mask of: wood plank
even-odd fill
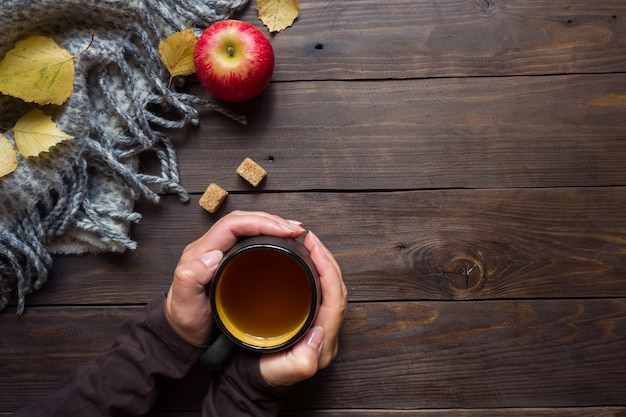
[[[622,417],[626,416],[626,409],[622,407],[601,407],[589,408],[581,407],[579,408],[526,408],[516,409],[512,408],[504,409],[478,409],[414,410],[389,410],[385,409],[373,410],[358,409],[354,410],[314,410],[292,411],[288,410],[281,413],[279,417],[376,417],[380,416],[389,417],[526,417],[530,416],[537,417]],[[157,412],[154,417],[195,417],[198,413],[188,412]]]
[[[168,195],[159,206],[142,201],[136,206],[144,220],[131,229],[140,249],[129,253],[57,257],[49,284],[29,299],[24,317],[16,317],[13,306],[0,314],[0,417],[42,396],[74,369],[109,348],[118,324],[167,287],[183,246],[209,228],[219,216],[236,209],[263,210],[298,219],[321,236],[339,260],[351,295],[338,357],[331,367],[293,390],[284,417],[418,416],[487,417],[534,415],[542,417],[626,416],[626,231],[623,213],[626,202],[626,159],[624,111],[626,103],[626,1],[610,0],[592,2],[550,1],[427,1],[313,0],[300,3],[300,15],[293,27],[272,36],[278,64],[270,88],[257,100],[227,106],[247,116],[247,127],[201,109],[201,124],[172,134],[180,158],[182,183],[193,195],[189,206]],[[196,416],[209,379],[206,370],[198,368],[166,394],[153,414],[162,417]],[[231,193],[218,216],[205,213],[197,205],[198,196],[210,182],[217,182]],[[261,163],[270,175],[256,190],[235,175],[235,167],[247,155]],[[240,18],[261,26],[255,7],[248,4]],[[188,91],[208,97],[191,77]],[[143,159],[145,170],[154,171],[154,160]]]
[[[340,1],[312,0],[300,3],[300,13],[295,25],[271,37],[276,55],[275,81],[346,79],[383,79],[396,78],[501,76],[505,75],[626,72],[626,5],[618,0],[607,0],[574,3],[564,0],[526,2],[522,0],[501,2],[441,0],[436,2],[405,0],[374,1],[366,0],[345,0]],[[239,18],[261,26],[255,7],[249,7]]]
[[[0,411],[12,411],[33,402],[54,388],[73,370],[107,351],[112,344],[114,332],[129,315],[139,310],[138,307],[75,308],[69,307],[37,308],[28,309],[22,318],[7,311],[0,316],[0,326],[2,333],[0,340],[0,388]]]
[[[191,192],[203,192],[211,181],[232,192],[249,192],[253,188],[234,172],[244,157],[252,157],[268,171],[268,176],[257,188],[264,191],[477,188],[503,188],[626,185],[626,161],[624,106],[609,97],[616,94],[626,95],[626,74],[598,75],[422,80],[339,82],[305,82],[272,84],[263,97],[231,108],[248,116],[248,126],[242,126],[214,112],[201,111],[201,125],[173,133],[179,159],[182,185]],[[203,96],[200,85],[190,85],[191,91]]]
[[[390,410],[386,409],[376,410],[331,410],[309,411],[287,411],[279,415],[283,417],[375,417],[379,416],[390,417],[518,417],[522,416],[545,417],[622,417],[626,416],[626,409],[622,407],[601,407],[589,408],[581,407],[579,408],[523,408],[517,409],[513,408],[501,409],[471,409],[421,410]],[[173,416],[162,416],[165,417],[175,417]]]
[[[352,301],[381,300],[551,298],[574,297],[626,297],[626,232],[623,215],[626,199],[623,187],[600,188],[527,189],[513,190],[461,190],[366,193],[291,193],[235,194],[228,197],[220,215],[236,209],[261,210],[300,220],[323,239],[339,260]],[[203,234],[219,216],[209,215],[198,206],[196,195],[187,206],[171,196],[157,206],[142,202],[138,208],[146,214],[141,224],[134,226],[131,235],[139,241],[139,250],[121,255],[57,256],[51,277],[45,287],[28,299],[28,305],[55,304],[132,304],[149,302],[157,293],[168,289],[175,266],[185,245]]]
[[[339,355],[330,367],[292,391],[288,405],[292,409],[423,409],[623,406],[626,390],[626,298],[600,300],[536,300],[518,301],[442,302],[350,303],[343,327]],[[110,344],[114,330],[124,317],[135,312],[136,308],[111,309],[107,307],[59,307],[32,307],[23,318],[10,315],[0,316],[3,329],[0,384],[0,402],[3,411],[10,411],[31,402],[53,388],[75,367],[106,350]],[[192,397],[188,386],[201,387],[209,379],[200,371],[168,395],[160,405],[164,410],[188,410],[200,400]]]
[[[345,323],[340,356],[330,369],[323,374],[323,383],[313,381],[298,388],[289,401],[293,406],[304,407],[315,404],[315,408],[373,408],[402,409],[406,408],[551,407],[621,405],[626,397],[626,359],[623,354],[626,343],[625,299],[614,300],[560,300],[505,302],[386,303],[381,305],[351,304],[349,318]]]
[[[622,417],[626,416],[626,409],[619,407],[605,407],[582,408],[542,409],[531,408],[517,409],[478,409],[460,410],[456,409],[448,410],[334,410],[288,411],[281,412],[280,417],[373,417],[379,416],[392,417],[437,417],[441,416],[450,417],[515,417],[519,416],[552,417]],[[150,415],[154,417],[197,417],[198,411],[183,411],[161,412],[156,411]],[[0,417],[9,417],[12,413],[0,413]]]

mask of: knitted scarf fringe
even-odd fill
[[[90,251],[119,251],[136,248],[136,243],[128,235],[129,224],[140,221],[141,215],[132,211],[133,202],[142,197],[157,203],[161,194],[177,194],[182,202],[190,200],[187,191],[179,184],[178,163],[173,143],[161,132],[200,123],[197,107],[204,106],[244,124],[245,119],[204,99],[181,92],[181,80],[176,80],[168,91],[166,71],[160,61],[158,43],[171,33],[192,27],[197,34],[215,21],[227,18],[246,4],[248,0],[222,1],[181,0],[40,0],[36,1],[5,0],[1,6],[0,28],[12,34],[0,39],[0,56],[18,40],[30,34],[47,18],[60,20],[37,30],[53,37],[73,54],[78,53],[94,35],[94,45],[75,58],[76,76],[73,94],[56,118],[57,124],[74,136],[74,140],[58,145],[44,157],[25,160],[18,156],[20,165],[16,172],[0,180],[0,214],[4,223],[0,236],[0,310],[4,309],[13,293],[17,296],[17,314],[23,314],[26,296],[45,285],[51,267],[54,242],[80,235],[83,243],[92,246]],[[151,151],[159,162],[160,174],[152,175],[138,172],[138,156]],[[106,205],[93,188],[103,187],[104,193],[111,187],[131,203]],[[14,190],[29,182],[34,182],[35,186],[27,187],[29,192],[42,186],[30,200]],[[10,120],[12,116],[6,105],[1,112]],[[12,131],[4,134],[15,145]],[[94,236],[98,242],[88,240]]]

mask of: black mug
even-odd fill
[[[230,357],[237,347],[260,352],[275,352],[290,347],[307,332],[315,320],[321,301],[321,290],[318,272],[307,249],[299,240],[270,236],[257,236],[243,239],[225,253],[209,288],[209,296],[212,312],[222,333],[200,358],[201,362],[213,369]]]

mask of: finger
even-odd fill
[[[301,226],[300,222],[285,219],[279,216],[259,211],[252,212],[242,211],[235,211],[221,219],[214,225],[213,229],[220,230],[225,229],[238,236],[253,236],[263,234],[268,231],[272,231],[272,228],[279,228],[273,232],[277,232],[281,237],[286,231],[290,233],[296,232],[300,235],[304,230]]]
[[[167,295],[165,312],[168,321],[172,327],[181,337],[194,344],[203,344],[207,339],[211,331],[210,305],[206,293],[205,288],[211,280],[223,255],[221,251],[216,250],[202,255],[199,259],[195,259],[189,262],[181,264],[176,268],[173,281]]]
[[[334,257],[313,232],[309,232],[304,242],[307,248],[311,253],[311,257],[319,273],[322,290],[322,302],[330,306],[344,307],[347,297],[347,289],[343,281],[342,276],[341,269]]]
[[[185,256],[198,256],[199,253],[203,253],[215,249],[225,251],[234,245],[240,237],[264,235],[296,238],[301,235],[304,231],[299,222],[286,220],[278,216],[262,212],[251,212],[235,211],[226,216],[221,219],[199,239],[186,247],[185,252]]]
[[[314,325],[323,327],[325,331],[325,338],[324,345],[320,362],[320,369],[329,365],[336,355],[338,351],[339,332],[347,306],[347,290],[342,278],[339,266],[330,253],[313,233],[309,232],[308,243],[311,247],[311,256],[319,272],[322,291],[322,302]]]
[[[193,258],[186,262],[180,262],[174,273],[174,279],[172,284],[177,286],[185,290],[191,290],[196,289],[198,293],[202,291],[214,276],[218,265],[223,257],[223,252],[219,250],[214,250],[201,254],[198,258]]]

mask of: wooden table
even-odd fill
[[[175,133],[182,183],[194,195],[187,205],[168,195],[157,205],[141,200],[136,209],[145,216],[131,231],[140,248],[126,254],[57,257],[48,285],[30,298],[22,319],[10,307],[0,315],[0,415],[5,416],[54,388],[68,372],[107,350],[119,323],[167,288],[181,250],[225,214],[235,209],[262,210],[300,220],[322,238],[340,262],[349,292],[349,309],[344,323],[339,354],[332,366],[292,391],[284,416],[612,416],[626,416],[626,1],[410,1],[302,0],[296,25],[272,37],[277,61],[273,82],[261,98],[231,107],[249,118],[245,127],[213,112],[203,111],[200,126]],[[198,368],[159,404],[159,416],[196,416],[207,375]],[[196,203],[208,183],[216,182],[231,193],[217,215],[206,214]],[[237,176],[234,169],[248,155],[266,168],[269,177],[255,190]],[[261,25],[252,4],[238,18]],[[205,96],[198,84],[190,83],[189,90]]]

